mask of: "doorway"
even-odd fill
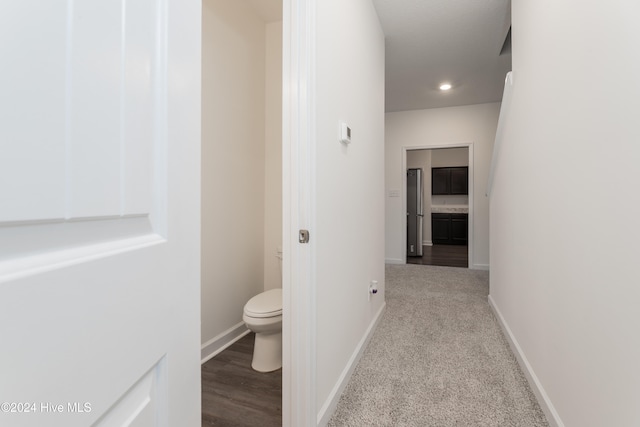
[[[273,384],[282,384],[282,370],[275,371],[270,375],[255,376],[251,364],[253,338],[243,321],[243,308],[250,299],[265,291],[282,287],[281,261],[283,257],[282,208],[283,167],[282,162],[283,0],[238,1],[232,0],[202,0],[202,132],[201,167],[202,199],[201,342],[203,421],[224,422],[231,415],[239,424],[240,415],[225,413],[225,408],[236,407],[250,426],[257,419],[265,419],[277,412],[277,417],[282,418],[282,388]],[[268,407],[273,411],[260,412],[252,401],[278,402]],[[251,396],[243,408],[236,399],[238,395]],[[264,377],[272,378],[267,392],[260,385]],[[243,378],[228,382],[238,375]],[[280,419],[273,424],[283,424]]]
[[[403,195],[407,215],[403,225],[405,263],[410,264],[435,265],[468,268],[472,265],[473,233],[473,143],[465,143],[450,145],[403,148],[403,170],[407,172],[403,180]],[[415,182],[416,170],[422,181],[416,186]],[[417,221],[420,225],[411,227]],[[418,207],[414,206],[417,199]]]

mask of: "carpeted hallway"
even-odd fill
[[[387,308],[366,350],[340,400],[336,412],[328,424],[333,427],[390,426],[500,426],[548,426],[546,421],[488,305],[489,272],[457,268],[414,265],[387,265],[386,270],[386,294]]]

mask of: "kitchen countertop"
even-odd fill
[[[431,205],[431,213],[468,213],[469,210],[467,205]]]

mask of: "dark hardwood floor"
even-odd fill
[[[442,266],[459,267],[468,268],[468,245],[434,245],[432,246],[423,246],[423,257],[407,257],[407,264],[413,264],[431,265]]]
[[[244,337],[204,364],[201,369],[202,375],[202,426],[244,427],[280,427],[282,423],[282,369],[265,374],[254,371],[251,367],[251,363],[254,341],[254,334],[252,333]]]

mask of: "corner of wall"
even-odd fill
[[[201,271],[201,338],[203,359],[237,338],[244,303],[263,289],[264,265],[263,243],[264,221],[261,215],[254,215],[255,206],[264,204],[264,187],[255,183],[264,181],[265,61],[264,23],[255,16],[248,14],[245,2],[224,1],[203,3],[202,42],[202,115],[208,119],[202,121],[201,148],[202,175],[201,214],[201,255],[203,259]],[[234,141],[226,145],[220,141]],[[255,126],[245,126],[248,121]]]
[[[214,357],[240,339],[250,333],[250,331],[246,326],[244,322],[240,322],[205,343],[201,347],[201,364],[205,363],[209,360]]]

